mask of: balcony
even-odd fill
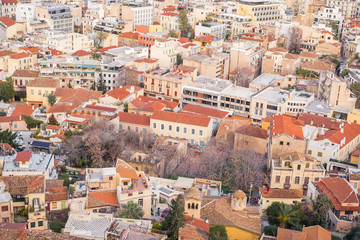
[[[358,220],[353,216],[348,215],[339,217],[343,219],[339,219],[336,215],[332,210],[328,210],[328,221],[330,221],[331,222],[329,231],[330,230],[331,231],[348,232],[352,229],[350,228],[356,227],[358,223]]]
[[[289,189],[291,185],[289,183],[285,183],[284,186],[285,189]]]

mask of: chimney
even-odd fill
[[[20,113],[19,117],[19,120],[22,120],[22,115]]]
[[[311,121],[310,125],[313,125],[314,123],[312,118]]]
[[[194,221],[194,215],[192,215],[191,223],[192,222]]]
[[[340,129],[341,133],[345,133],[344,132],[343,128]]]
[[[34,110],[34,105],[32,105],[32,110]]]

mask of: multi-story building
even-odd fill
[[[47,38],[47,44],[51,47],[56,49],[60,51],[66,52],[82,50],[90,50],[91,47],[93,47],[93,41],[89,39],[87,35],[85,35],[77,33],[70,33],[62,34],[64,33],[60,34],[56,34]]]
[[[57,4],[49,3],[44,3],[44,4],[40,6],[36,6],[36,19],[40,20],[44,19],[48,21],[50,24],[52,29],[54,30],[66,32],[72,32],[73,30],[73,18],[70,12],[70,7],[66,5]]]
[[[232,86],[232,87],[225,90],[221,92],[221,98],[220,109],[232,112],[234,116],[235,115],[246,117],[249,117],[250,113],[250,109],[251,97],[257,93],[256,89],[247,88],[238,86]]]
[[[6,186],[4,182],[0,182],[0,197],[1,195],[0,202],[0,209],[1,207],[0,216],[0,223],[5,223],[12,222],[14,221],[13,206],[13,201],[11,195],[8,191],[5,190]]]
[[[341,13],[342,13],[344,17],[349,18],[355,18],[359,15],[357,13],[359,5],[360,4],[356,1],[350,0],[327,0],[326,2],[326,6],[332,9],[338,8]]]
[[[248,24],[248,19],[246,16],[242,16],[235,14],[229,13],[225,13],[220,15],[219,14],[218,21],[226,25],[226,29],[227,31],[231,31],[232,35],[232,37],[236,37],[245,32],[239,31],[237,30],[239,30],[237,27],[239,23],[239,27],[242,24]]]
[[[166,71],[159,69],[154,70],[144,74],[144,83],[145,95],[148,96],[169,101],[180,102],[181,98],[181,90],[184,85],[190,82],[194,81],[197,75],[196,68],[182,65],[180,65],[176,71],[172,72]]]
[[[310,181],[319,181],[319,179],[325,176],[325,170],[323,166],[320,162],[315,161],[315,159],[303,153],[296,152],[288,154],[282,156],[278,159],[273,159],[271,167],[271,177],[270,188],[298,189],[302,192],[306,193],[307,188]]]
[[[159,39],[155,39],[155,44],[151,46],[150,58],[154,58],[159,59],[158,65],[161,67],[171,68],[175,66],[177,62],[177,54],[179,54],[179,52],[175,50],[176,44],[177,43],[173,40]]]
[[[56,88],[58,88],[59,84],[58,80],[46,78],[36,78],[35,80],[28,83],[26,87],[26,91],[27,101],[28,102],[32,104],[39,105],[49,106],[48,97],[48,95],[56,93],[55,92]]]
[[[179,27],[179,23],[178,16],[179,18],[179,14],[176,10],[176,12],[166,12],[162,14],[161,15],[160,20],[160,24],[163,29],[172,30],[176,31],[176,32],[180,30]],[[188,20],[190,25],[193,26],[193,18],[192,14],[187,14]]]
[[[125,26],[124,31],[132,31],[136,30],[136,26],[139,25],[151,26],[153,22],[153,6],[147,3],[142,3],[132,2],[126,4],[122,6],[122,18],[124,22]]]
[[[46,179],[57,179],[57,172],[55,168],[54,161],[54,155],[45,153],[37,154],[30,152],[19,152],[15,155],[11,156],[1,157],[4,161],[3,167],[3,171],[2,176],[10,176],[31,175],[44,175]]]
[[[213,129],[213,119],[209,117],[205,116],[186,113],[179,113],[164,111],[156,111],[152,116],[150,120],[150,124],[151,132],[156,134],[160,136],[166,136],[175,138],[179,138],[188,140],[191,144],[195,144],[203,146],[209,141],[212,135]]]
[[[232,87],[234,85],[230,81],[222,79],[210,77],[208,76],[200,75],[192,82],[190,82],[182,87],[182,94],[181,98],[182,100],[182,104],[191,104],[195,105],[208,107],[213,108],[220,109],[220,97],[222,92]]]
[[[35,10],[36,6],[34,4],[30,4],[26,3],[27,4],[18,4],[16,7],[16,21],[25,21],[29,22],[33,21],[36,17]]]
[[[341,35],[344,19],[344,17],[342,13],[339,8],[340,7],[333,7],[335,8],[329,7],[323,7],[318,13],[314,15],[314,23],[317,24],[321,24],[330,25],[335,23],[337,25],[339,37]]]
[[[15,19],[16,15],[16,10],[18,1],[16,0],[2,0],[0,5],[1,7],[1,17],[7,17]]]
[[[256,24],[261,25],[265,25],[272,24],[279,21],[283,18],[284,13],[282,9],[281,3],[273,2],[269,0],[252,1],[250,0],[242,0],[238,2],[237,9],[237,14],[239,15],[248,17],[248,20]]]
[[[256,121],[261,120],[267,116],[271,116],[275,114],[279,114],[286,113],[296,115],[296,114],[304,112],[304,109],[308,104],[314,100],[314,94],[312,93],[292,91],[282,90],[279,88],[269,87],[252,96],[252,99],[250,107],[250,117]]]
[[[95,80],[96,74],[100,69],[100,61],[94,60],[83,60],[60,58],[54,58],[50,59],[41,60],[40,65],[42,68],[40,71],[40,76],[52,78],[57,80],[59,87],[65,88],[69,84],[75,88],[83,87],[89,89]]]
[[[17,221],[16,216],[19,215],[19,211],[23,211],[28,208],[28,216],[26,220],[28,229],[41,230],[47,229],[46,213],[45,208],[45,176],[34,175],[30,176],[26,175],[21,176],[4,176],[0,177],[0,181],[4,182],[13,200],[13,211],[15,215],[15,221]]]
[[[230,50],[230,67],[229,71],[232,72],[238,69],[249,69],[253,74],[252,78],[254,78],[260,74],[263,51],[260,44],[258,43],[246,41],[241,41],[237,42],[234,42]]]
[[[265,73],[279,74],[281,75],[296,74],[296,71],[299,67],[300,59],[299,61],[299,56],[294,54],[288,53],[287,49],[277,48],[272,48],[265,52],[264,57],[262,63],[262,72]]]
[[[225,38],[226,30],[226,25],[224,24],[219,23],[215,22],[211,22],[201,23],[202,22],[195,24],[195,36],[208,35],[213,36],[219,39],[223,39]]]

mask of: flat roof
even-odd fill
[[[53,155],[51,154],[47,154],[41,153],[43,154],[37,154],[33,153],[29,162],[29,167],[27,168],[23,167],[19,167],[17,163],[16,165],[15,160],[16,155],[12,156],[6,156],[4,159],[4,163],[3,172],[14,172],[12,171],[21,172],[46,172],[49,162],[53,159]]]
[[[249,98],[257,92],[257,90],[255,89],[242,87],[240,86],[232,86],[232,87],[227,89],[222,92],[222,95],[228,95],[236,97],[247,98]]]
[[[190,82],[183,87],[186,88],[196,88],[200,90],[206,90],[220,93],[226,89],[234,85],[228,80],[217,78],[212,77],[203,75],[198,75],[194,82]]]
[[[314,100],[308,104],[305,108],[306,111],[313,112],[321,113],[326,114],[330,114],[332,110],[332,109],[329,105],[324,103],[319,100]]]
[[[270,86],[273,82],[275,80],[284,80],[284,76],[277,75],[275,74],[263,73],[250,82],[250,84],[253,84],[265,86]]]

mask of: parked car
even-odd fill
[[[170,208],[167,208],[162,212],[161,217],[165,218],[169,213],[170,209]]]

